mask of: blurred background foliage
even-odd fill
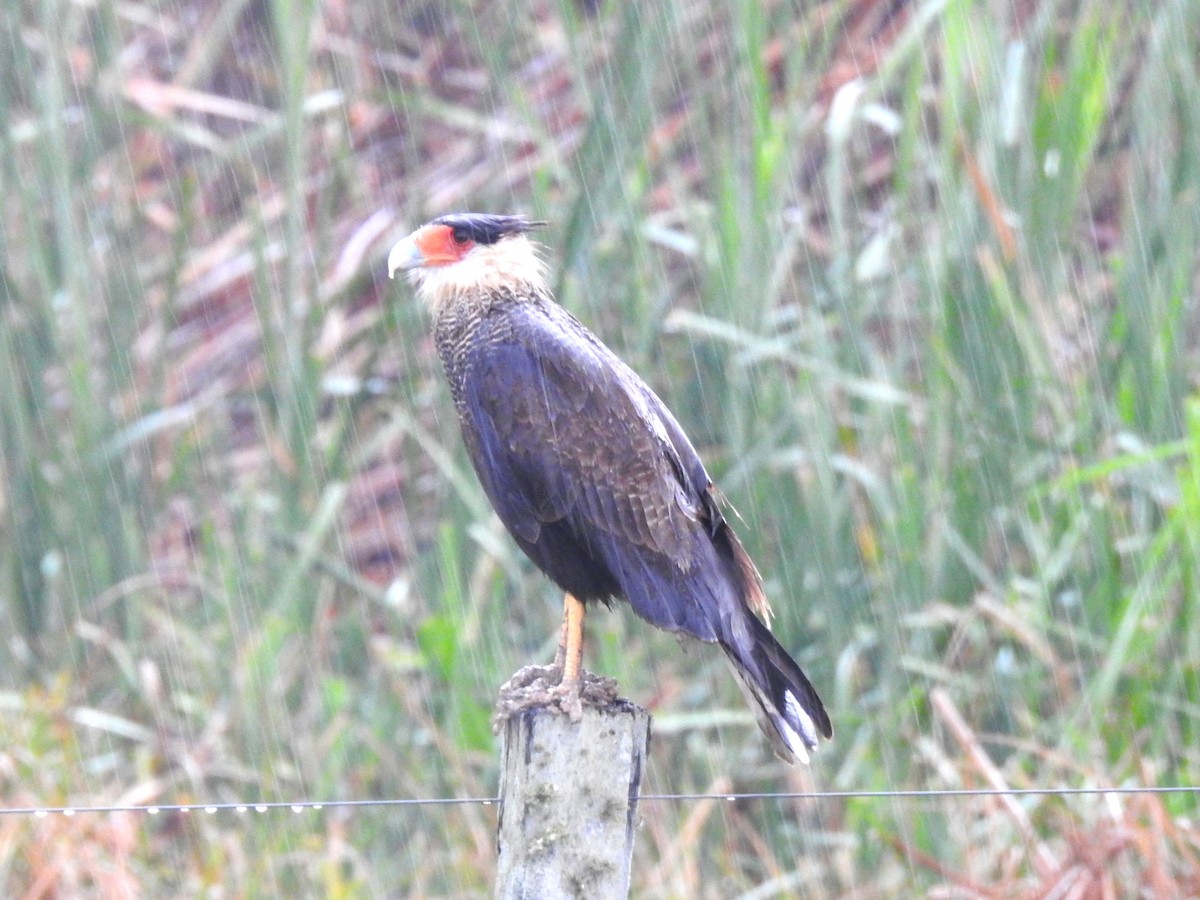
[[[828,699],[838,734],[808,771],[774,762],[716,655],[650,630],[626,612],[591,618],[588,662],[656,714],[650,792],[1195,784],[1200,776],[1200,329],[1196,257],[1200,239],[1200,20],[1189,2],[883,0],[627,3],[594,1],[350,3],[339,0],[46,1],[8,5],[0,23],[0,581],[0,804],[9,806],[492,796],[498,759],[488,720],[495,689],[517,666],[552,655],[560,599],[503,535],[466,463],[421,308],[381,271],[389,244],[428,217],[462,208],[541,216],[558,296],[646,377],[680,416],[734,506],[778,612],[775,628]],[[645,803],[636,865],[635,896],[1087,896],[1200,894],[1195,795]],[[7,895],[487,895],[493,866],[494,809],[466,806],[267,814],[0,816],[0,881]]]

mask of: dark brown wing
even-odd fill
[[[534,543],[544,525],[566,521],[582,540],[594,529],[670,559],[684,572],[692,565],[691,540],[705,507],[642,381],[568,314],[556,307],[520,304],[504,312],[505,321],[478,335],[465,377],[468,441],[478,471],[501,518],[514,534]]]

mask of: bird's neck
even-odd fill
[[[510,340],[519,328],[519,311],[537,308],[539,315],[552,314],[556,307],[544,285],[510,285],[484,294],[465,292],[447,298],[434,309],[434,340],[452,393],[462,415],[463,387],[474,355],[490,346]]]

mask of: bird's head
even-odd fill
[[[398,270],[405,270],[421,297],[437,311],[451,300],[488,294],[498,291],[541,293],[545,291],[545,266],[538,254],[536,245],[526,237],[528,232],[545,224],[518,216],[465,213],[456,213],[437,218],[422,226],[395,245],[388,255],[389,278]]]

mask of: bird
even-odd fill
[[[521,550],[564,592],[564,616],[553,671],[559,693],[578,699],[582,678],[583,619],[588,604],[626,601],[650,625],[719,646],[728,660],[752,711],[777,756],[789,763],[808,762],[821,737],[832,738],[831,720],[809,678],[764,624],[771,612],[759,573],[722,511],[722,499],[682,426],[652,388],[551,295],[541,247],[529,234],[547,224],[521,216],[462,212],[439,216],[395,243],[386,260],[390,278],[402,270],[432,315],[434,341],[447,379],[470,461],[496,513]]]

